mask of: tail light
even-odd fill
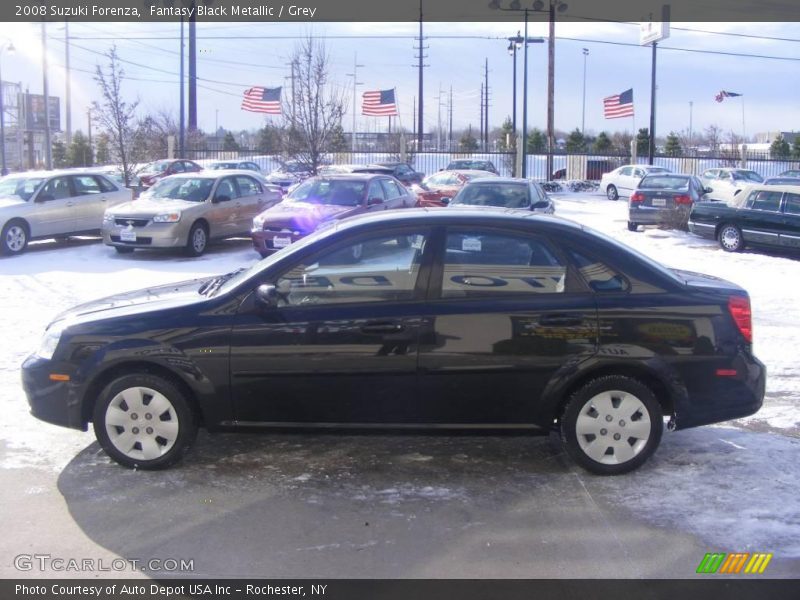
[[[748,343],[752,343],[752,313],[749,298],[745,296],[730,296],[728,302],[728,308],[730,313],[740,332]]]
[[[635,192],[635,193],[631,195],[630,199],[631,203],[638,203],[643,202],[645,199],[645,195],[639,192]]]
[[[678,195],[674,197],[674,199],[675,203],[681,205],[687,205],[692,203],[691,197],[688,195]]]

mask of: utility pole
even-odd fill
[[[72,140],[71,109],[71,88],[70,57],[70,42],[68,21],[65,20],[65,75],[66,79],[65,84],[65,100],[66,104],[65,108],[66,126],[66,142],[67,146],[71,146]]]
[[[92,146],[92,126],[91,109],[90,106],[87,110],[87,120],[88,140],[88,144],[91,150]]]
[[[692,117],[693,107],[693,101],[689,101],[689,125],[688,144],[690,149],[692,145],[693,129]]]
[[[439,85],[439,92],[437,98],[437,150],[441,150],[441,136],[442,132],[441,111],[442,92],[441,83]]]
[[[483,143],[484,137],[484,85],[482,81],[480,92],[480,113],[479,122],[480,126],[479,135],[480,145],[484,144]]]
[[[356,123],[357,91],[357,86],[363,84],[357,81],[358,77],[357,76],[358,68],[365,66],[358,64],[357,57],[357,51],[354,55],[354,66],[353,73],[347,74],[347,76],[353,76],[353,94],[352,123],[351,146],[351,150],[354,154],[356,150]],[[292,70],[293,75],[292,78],[292,93],[294,98],[294,67]],[[390,129],[391,127],[391,117],[390,119]]]
[[[448,151],[452,151],[453,131],[453,97],[452,84],[449,91],[449,112],[448,119],[449,117],[448,138]]]
[[[548,85],[547,116],[547,143],[548,151],[546,163],[547,165],[546,179],[548,180],[552,177],[553,167],[553,153],[555,145],[554,138],[554,75],[555,53],[555,23],[556,1],[550,0],[549,7],[549,33],[548,56]]]
[[[651,96],[650,115],[649,134],[648,157],[648,164],[652,165],[654,161],[655,147],[655,134],[656,112],[656,68],[657,42],[652,42],[652,60],[651,83]]]
[[[423,69],[429,65],[424,64],[424,59],[428,57],[423,53],[428,47],[423,45],[424,38],[423,35],[423,2],[420,0],[419,5],[419,46],[415,47],[419,54],[415,57],[418,58],[418,93],[419,103],[417,115],[417,151],[423,151],[423,145],[424,130],[423,119],[424,115],[423,104],[423,91],[424,86]]]
[[[489,146],[489,94],[488,71],[488,57],[485,61],[484,86],[485,100],[484,117],[485,121],[484,130],[484,150],[488,152]]]
[[[188,130],[191,132],[197,130],[197,88],[196,55],[196,25],[195,10],[193,10],[189,19],[189,79],[188,102]],[[191,9],[196,7],[194,0],[191,4]]]
[[[291,90],[292,102],[291,100],[292,108],[292,121],[294,122],[296,116],[297,106],[295,89],[296,71],[297,62],[293,59],[291,63]]]
[[[180,62],[179,75],[180,79],[179,88],[180,103],[179,108],[179,157],[185,157],[185,131],[186,127],[185,118],[185,76],[184,72],[185,62],[184,51],[185,53],[184,36],[184,19],[181,15],[180,26]]]
[[[416,118],[417,116],[416,99],[415,95],[412,100],[412,119],[413,137],[416,138],[417,134],[417,122]]]
[[[583,48],[582,51],[584,59],[583,64],[583,89],[582,112],[582,120],[581,133],[585,135],[585,118],[586,96],[586,73],[587,57],[590,51],[586,48]]]
[[[43,152],[44,156],[45,168],[48,170],[52,169],[50,129],[50,107],[48,91],[48,73],[47,60],[46,37],[46,23],[43,21],[41,25],[42,64],[43,72],[43,87],[45,118],[45,136]]]

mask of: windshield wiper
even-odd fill
[[[221,285],[246,269],[242,267],[238,269],[223,275],[218,276],[211,279],[205,283],[198,289],[198,293],[202,295],[211,296],[218,290]]]

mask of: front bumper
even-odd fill
[[[146,226],[132,228],[136,236],[136,241],[122,241],[122,233],[127,227],[104,224],[102,230],[103,241],[106,245],[139,248],[176,248],[186,246],[188,237],[187,223],[180,221],[176,223],[157,223],[149,222]]]
[[[22,368],[22,384],[28,400],[32,415],[41,420],[53,424],[85,431],[88,425],[82,416],[80,388],[79,383],[75,381],[75,374],[74,367],[68,364],[58,363],[32,355],[24,361]],[[49,376],[54,373],[70,375],[70,381],[52,381]]]
[[[305,237],[307,234],[287,230],[283,231],[278,231],[258,229],[252,229],[251,234],[254,249],[263,257],[273,253],[288,245],[290,245]],[[279,240],[277,243],[276,238]]]

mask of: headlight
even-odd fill
[[[174,212],[170,213],[166,213],[157,215],[153,217],[153,222],[160,223],[172,223],[180,221],[181,216],[181,212]]]
[[[262,214],[258,214],[253,220],[252,226],[253,230],[262,230],[264,223],[266,219],[266,216]]]
[[[105,213],[103,217],[103,222],[106,223],[110,223],[114,222],[115,218],[115,215],[107,213]]]
[[[58,345],[62,333],[65,328],[64,322],[60,321],[52,324],[46,331],[35,354],[37,356],[50,361]]]

